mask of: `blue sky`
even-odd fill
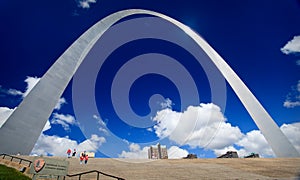
[[[204,68],[192,54],[190,48],[195,45],[188,37],[173,26],[163,26],[163,21],[149,16],[133,16],[117,24],[108,31],[98,47],[93,50],[68,86],[45,127],[32,153],[64,156],[67,148],[97,152],[96,157],[147,158],[147,148],[159,142],[168,146],[170,158],[179,158],[193,152],[199,157],[212,158],[224,153],[228,150],[236,150],[241,157],[255,151],[266,158],[275,156],[253,121],[229,85],[220,77],[216,68]],[[295,0],[285,1],[232,1],[179,1],[139,1],[85,0],[13,2],[5,0],[0,2],[0,14],[3,20],[0,30],[0,51],[1,55],[0,78],[0,119],[1,125],[38,80],[64,51],[82,34],[94,24],[111,13],[130,8],[138,8],[156,11],[167,15],[188,26],[202,37],[220,54],[254,94],[298,151],[300,151],[300,2]],[[139,34],[138,30],[147,31],[152,32],[159,32],[160,38],[141,38],[122,44],[109,55],[97,72],[92,96],[86,94],[82,83],[90,82],[91,68],[102,58],[101,51],[124,37]],[[184,44],[177,44],[176,40],[165,40],[166,33],[173,39],[179,39]],[[97,111],[90,107],[90,100],[95,99]],[[204,55],[199,55],[203,62],[209,62]],[[147,59],[155,59],[148,64]]]

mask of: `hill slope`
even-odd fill
[[[88,164],[80,164],[78,158],[72,158],[67,160],[70,161],[69,174],[73,174],[93,170],[97,170],[109,174],[131,180],[150,179],[295,179],[300,177],[300,158],[273,158],[267,159],[263,158],[247,159],[235,158],[237,159],[183,159],[153,160],[145,162],[144,160],[135,160],[115,159],[95,158],[97,159],[90,158]],[[84,175],[80,179],[96,179],[96,173]],[[113,179],[101,175],[99,179]],[[26,159],[31,159],[34,157],[22,156]],[[65,179],[77,179],[79,178],[67,178]]]

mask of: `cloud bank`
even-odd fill
[[[300,36],[294,36],[292,40],[291,40],[282,48],[281,49],[281,50],[283,53],[288,55],[289,54],[293,54],[300,53]]]
[[[97,135],[93,135],[88,139],[87,139],[81,143],[78,143],[74,140],[69,139],[69,137],[60,137],[53,135],[55,136],[50,136],[43,134],[41,134],[31,153],[31,155],[42,155],[59,156],[63,157],[66,156],[66,152],[69,148],[78,150],[77,151],[77,152],[81,152],[86,151],[91,152],[95,152],[100,148],[102,144],[106,142],[106,140],[104,137],[100,137]]]
[[[254,130],[245,134],[237,127],[231,125],[224,116],[217,105],[211,104],[201,104],[198,106],[189,106],[185,112],[177,112],[170,109],[166,109],[159,111],[153,119],[157,124],[154,129],[157,136],[162,138],[164,137],[181,146],[186,144],[192,148],[199,148],[213,151],[216,156],[226,153],[226,151],[231,150],[239,151],[238,152],[240,156],[244,156],[253,152],[258,153],[263,157],[274,157],[274,154],[264,137],[259,130]],[[300,140],[296,137],[300,137],[300,123],[296,123],[292,124],[285,124],[280,127],[283,132],[300,153]]]

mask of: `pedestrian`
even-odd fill
[[[68,149],[67,152],[68,159],[69,158],[71,157],[71,149]]]
[[[76,155],[76,150],[75,148],[72,154],[72,157],[75,157]]]
[[[84,153],[81,153],[80,158],[80,164],[82,164],[85,158],[84,157]]]
[[[88,155],[86,153],[85,158],[85,164],[87,164],[88,160]]]

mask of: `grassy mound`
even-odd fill
[[[4,165],[0,165],[0,180],[30,180],[32,179],[24,175],[20,172],[13,168],[8,167]]]

